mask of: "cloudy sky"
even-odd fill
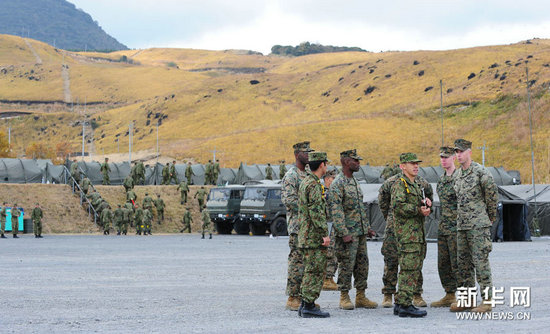
[[[357,0],[128,0],[68,0],[91,15],[105,31],[131,48],[168,47],[193,48],[216,50],[229,49],[249,49],[268,54],[273,45],[296,45],[305,41],[338,46],[357,46],[370,51],[404,50],[441,50],[476,46],[514,43],[535,37],[550,38],[550,11],[547,0],[527,0],[523,1],[495,0],[389,0],[383,1]]]

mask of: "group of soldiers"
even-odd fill
[[[270,163],[267,163],[267,165],[265,169],[265,179],[269,180],[273,180],[273,176],[275,173]],[[285,163],[285,160],[280,160],[279,174],[279,178],[282,180],[287,171]]]
[[[366,238],[376,234],[370,228],[363,202],[363,194],[353,173],[359,170],[361,158],[354,149],[340,152],[342,169],[337,175],[328,169],[329,161],[325,152],[313,151],[308,141],[293,145],[296,164],[283,178],[282,198],[287,210],[290,252],[288,257],[287,300],[286,308],[295,311],[302,317],[330,317],[315,302],[322,290],[340,290],[340,308],[346,310],[357,308],[375,308],[379,305],[365,296],[369,265]],[[441,216],[438,234],[438,272],[446,296],[432,303],[431,307],[449,307],[451,311],[491,312],[493,306],[491,272],[488,257],[491,250],[490,227],[496,220],[497,188],[491,175],[486,169],[472,160],[471,142],[460,138],[451,146],[441,147],[439,153],[441,164],[445,171],[438,181],[437,189],[441,205]],[[400,155],[399,171],[389,172],[379,191],[379,206],[387,222],[381,251],[384,258],[383,290],[383,307],[393,307],[393,314],[402,317],[425,317],[427,312],[418,308],[428,306],[422,297],[422,267],[426,252],[424,229],[425,218],[432,212],[433,191],[429,183],[418,175],[420,161],[415,153],[404,153]],[[476,307],[476,302],[460,304],[455,295],[458,289],[475,288],[476,278],[482,292],[482,303]],[[355,305],[350,298],[352,276],[356,292]],[[332,281],[338,267],[338,282]],[[455,158],[461,167],[455,168]]]
[[[41,207],[37,201],[34,208],[31,213],[31,218],[33,222],[33,230],[35,238],[42,238],[42,223],[43,213]],[[21,210],[18,209],[18,204],[14,203],[10,211],[11,215],[12,232],[13,238],[18,238],[18,222],[21,215]],[[8,209],[7,202],[3,202],[2,207],[0,210],[0,238],[6,238],[5,234],[6,222],[7,224]]]
[[[219,176],[220,170],[220,166],[219,161],[217,158],[214,163],[210,159],[208,162],[205,166],[205,184],[208,185],[216,185]]]

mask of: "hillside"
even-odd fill
[[[81,50],[121,50],[128,48],[106,33],[90,15],[75,7],[75,5],[64,0],[1,0],[2,9],[0,13],[0,33],[28,37],[48,43],[62,49]]]
[[[292,161],[291,144],[301,140],[311,140],[314,148],[327,151],[337,165],[339,151],[356,147],[371,165],[382,165],[396,160],[401,151],[415,151],[429,166],[438,164],[437,150],[441,144],[440,95],[439,80],[443,80],[443,119],[445,142],[451,144],[456,137],[470,138],[474,143],[474,159],[481,162],[481,150],[484,140],[489,148],[486,154],[487,164],[520,170],[523,180],[530,180],[529,126],[526,98],[526,65],[528,65],[534,129],[536,176],[538,182],[550,182],[550,116],[550,40],[535,39],[514,44],[442,51],[393,52],[378,53],[350,52],[317,54],[290,58],[272,55],[268,56],[238,50],[218,51],[179,49],[128,50],[109,53],[75,53],[57,50],[41,42],[0,34],[0,111],[27,111],[30,115],[1,121],[0,130],[6,131],[8,124],[12,129],[12,146],[19,156],[31,142],[44,141],[53,144],[59,141],[69,141],[77,152],[81,146],[82,117],[94,120],[94,131],[87,130],[87,150],[92,149],[96,155],[124,152],[128,147],[128,123],[134,122],[133,150],[156,150],[156,126],[158,122],[160,154],[203,162],[207,161],[215,148],[223,166],[238,167],[240,162],[257,163]],[[35,54],[43,61],[38,64]],[[80,104],[88,102],[86,109]]]

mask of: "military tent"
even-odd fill
[[[109,173],[110,183],[112,185],[121,185],[126,177],[130,174],[131,167],[129,163],[125,161],[121,163],[113,163],[109,162],[108,164],[111,170]],[[96,161],[91,162],[79,161],[77,163],[81,172],[85,174],[90,180],[94,184],[101,184],[103,181],[103,175],[100,169],[102,164]],[[70,171],[70,166],[71,162],[68,162],[68,166],[66,166]]]
[[[2,158],[0,161],[0,182],[5,183],[42,183],[44,174],[44,171],[39,166],[35,160],[31,159],[18,159]]]
[[[528,184],[524,185],[504,186],[500,187],[502,192],[506,192],[510,196],[518,197],[526,202],[528,207],[528,212],[527,219],[531,231],[534,232],[537,227],[542,235],[550,235],[550,184],[535,184],[536,196],[536,204],[535,201],[535,197],[533,193],[533,186]],[[538,227],[533,224],[535,216],[538,216]],[[535,206],[536,208],[536,214],[535,211]]]
[[[492,229],[492,241],[526,241],[531,240],[531,237],[528,224],[528,208],[527,201],[514,193],[514,191],[508,191],[503,188],[505,187],[499,187],[499,201],[497,207],[498,218],[496,224],[493,224]]]

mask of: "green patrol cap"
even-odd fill
[[[448,158],[449,157],[453,156],[455,153],[454,147],[446,146],[442,147],[440,147],[440,157]]]
[[[418,159],[416,154],[409,152],[407,153],[402,153],[400,156],[400,161],[401,163],[416,162],[422,162],[422,161]]]
[[[464,139],[458,139],[454,142],[455,147],[454,148],[456,152],[456,150],[465,151],[471,148],[472,144],[473,143],[469,141]]]
[[[314,150],[310,148],[310,142],[308,141],[303,141],[305,142],[300,142],[293,145],[293,147],[294,151],[311,152],[315,151]]]
[[[329,162],[326,152],[309,152],[308,155],[308,159],[310,163],[313,162],[325,162],[323,161]]]
[[[356,149],[352,149],[350,150],[344,151],[340,153],[340,157],[342,158],[347,157],[352,158],[356,160],[363,160],[363,158],[357,155]]]

